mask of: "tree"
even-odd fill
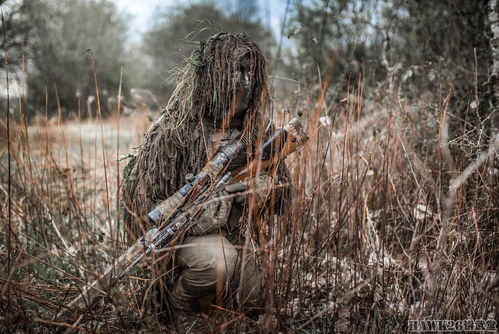
[[[382,14],[386,20],[387,33],[391,38],[390,55],[393,62],[397,61],[402,63],[405,67],[413,65],[431,65],[439,75],[438,79],[455,85],[456,91],[465,97],[476,83],[475,79],[482,83],[486,81],[488,75],[487,66],[489,54],[487,34],[483,34],[486,29],[487,5],[486,1],[447,0],[436,2],[427,0],[423,1],[393,0],[391,6],[386,6]],[[416,84],[422,87],[432,81],[425,78],[422,82]]]
[[[57,96],[62,107],[75,110],[78,95],[83,102],[90,96],[95,96],[95,87],[92,66],[92,53],[96,58],[98,83],[101,90],[102,112],[105,113],[105,104],[106,95],[115,95],[118,89],[120,73],[120,67],[125,61],[126,18],[118,12],[114,4],[107,0],[97,1],[73,0],[61,1],[32,0],[26,3],[25,12],[31,23],[30,38],[28,42],[28,56],[30,60],[28,71],[28,100],[34,107],[43,106],[45,102],[45,89],[50,93],[50,111],[54,112]],[[92,52],[83,52],[89,48]]]
[[[3,22],[0,22],[0,37],[3,41],[4,32],[5,32],[6,42],[6,46],[9,57],[9,64],[12,66],[21,66],[23,49],[27,44],[30,29],[30,23],[28,18],[25,14],[27,5],[26,1],[21,1],[17,2],[11,1],[0,1],[4,15],[3,16]],[[0,68],[4,68],[6,62],[2,61],[0,65]]]
[[[489,3],[489,14],[488,12],[491,34],[490,38],[491,60],[492,65],[490,71],[490,83],[492,87],[492,98],[489,105],[493,114],[491,122],[491,137],[495,136],[499,130],[499,54],[499,2],[496,0],[490,0]]]
[[[285,32],[288,38],[294,38],[297,45],[295,52],[288,57],[286,69],[287,76],[298,81],[302,84],[312,87],[325,78],[326,74],[334,80],[329,82],[329,87],[337,91],[347,86],[349,82],[356,83],[360,75],[366,85],[372,84],[385,77],[385,72],[381,65],[380,52],[382,41],[380,30],[376,24],[377,10],[374,4],[367,0],[317,0],[305,3],[301,2],[294,6]]]

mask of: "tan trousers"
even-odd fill
[[[205,310],[213,303],[222,305],[224,297],[228,296],[229,291],[237,287],[237,301],[245,308],[259,307],[262,300],[262,285],[261,272],[256,264],[255,257],[252,252],[248,252],[246,263],[242,264],[242,250],[238,251],[225,237],[217,233],[200,236],[193,236],[186,238],[181,249],[177,252],[175,260],[177,265],[181,267],[182,271],[173,288],[171,299],[172,304],[178,309],[189,311]],[[239,284],[240,280],[244,283]]]

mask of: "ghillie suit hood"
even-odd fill
[[[243,34],[229,33],[220,33],[201,43],[200,49],[194,52],[185,65],[176,69],[177,86],[164,110],[151,126],[139,148],[135,159],[131,160],[125,171],[125,183],[122,189],[122,202],[126,210],[124,218],[128,227],[128,234],[134,237],[141,235],[147,226],[140,226],[137,218],[141,217],[175,192],[186,183],[185,177],[189,173],[196,174],[203,168],[208,158],[209,138],[220,129],[228,126],[234,113],[234,106],[237,96],[242,60],[249,70],[244,74],[248,82],[249,93],[242,121],[241,128],[248,132],[252,138],[262,137],[264,114],[268,107],[269,95],[267,86],[266,65],[263,54],[256,44]]]

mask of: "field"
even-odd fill
[[[304,149],[286,159],[292,175],[293,203],[283,216],[270,217],[265,242],[261,250],[266,276],[266,307],[258,317],[250,318],[234,310],[218,309],[209,317],[198,317],[205,331],[328,333],[335,332],[407,332],[407,320],[430,319],[498,319],[498,181],[499,177],[497,155],[499,137],[486,141],[484,123],[471,122],[455,140],[449,142],[449,119],[455,117],[448,108],[450,96],[443,92],[430,99],[408,104],[387,88],[369,96],[379,97],[366,101],[360,85],[350,89],[337,104],[327,104],[321,93],[319,101],[309,101],[306,94],[287,104],[292,112],[303,111],[302,122],[311,138]],[[0,332],[47,332],[71,330],[77,332],[153,332],[167,328],[144,306],[151,280],[146,268],[131,274],[111,290],[103,302],[91,309],[69,316],[59,313],[85,284],[98,276],[126,247],[117,194],[126,160],[121,160],[137,146],[151,122],[141,109],[131,116],[114,115],[104,120],[41,121],[27,125],[20,116],[10,122],[10,140],[4,123],[2,128],[0,177],[1,229],[0,262],[5,269],[0,276]],[[279,125],[290,119],[291,115],[275,111],[274,122]],[[475,106],[469,104],[470,115]]]

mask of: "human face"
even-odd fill
[[[247,53],[240,58],[239,63],[239,69],[235,72],[236,86],[236,98],[238,99],[237,104],[236,110],[235,117],[243,117],[249,106],[252,90],[252,83],[251,62],[250,55]]]

